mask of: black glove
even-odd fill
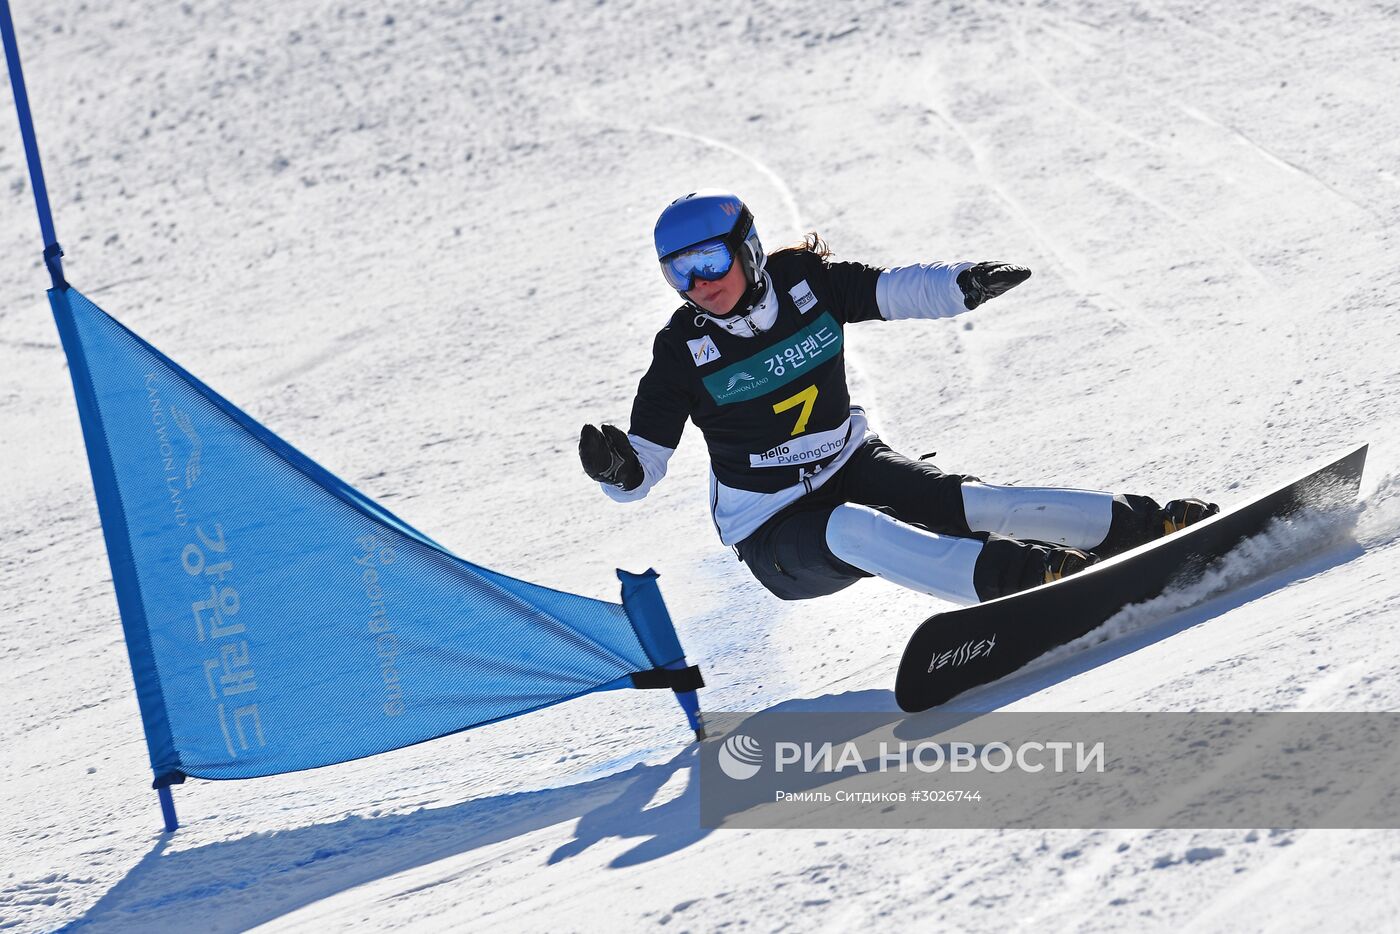
[[[633,490],[641,484],[644,475],[642,466],[626,434],[613,425],[603,424],[601,429],[585,423],[581,431],[579,445],[579,455],[585,472],[595,480],[616,486],[625,491]]]
[[[1028,268],[999,262],[979,262],[959,273],[956,281],[963,293],[965,307],[970,310],[975,308],[987,300],[998,296],[1024,281],[1032,275]]]

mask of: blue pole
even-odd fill
[[[167,784],[157,789],[161,809],[164,821],[165,832],[174,832],[178,827],[178,821],[174,807],[172,791]]]
[[[58,243],[51,213],[30,109],[8,0],[0,0],[0,26],[16,109],[24,144],[33,193],[45,246],[43,257],[52,279],[54,289],[60,291],[67,287],[60,261],[63,252]]]
[[[622,603],[643,647],[653,664],[663,664],[667,668],[679,670],[688,667],[670,617],[656,581],[658,575],[653,568],[641,574],[634,574],[617,568],[617,574],[622,584]],[[676,691],[676,696],[698,741],[705,741],[705,732],[697,694],[693,691]],[[662,658],[678,658],[677,662],[661,663]]]
[[[697,742],[703,742],[706,738],[697,692],[692,690],[676,692],[676,698],[687,718],[689,725],[694,732]],[[686,659],[683,657],[678,661],[664,667],[679,670],[688,667]]]

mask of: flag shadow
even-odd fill
[[[370,818],[354,816],[333,822],[250,836],[172,852],[168,835],[79,918],[59,929],[65,931],[140,931],[188,929],[197,917],[208,930],[246,930],[349,889],[575,819],[574,837],[555,849],[546,862],[551,866],[575,857],[608,837],[638,842],[608,862],[609,869],[630,866],[667,856],[705,837],[698,820],[697,747],[693,742],[664,763],[636,765],[626,771],[574,785],[492,796],[445,807]],[[683,771],[686,784],[675,796],[649,807],[660,789]]]

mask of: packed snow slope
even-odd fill
[[[615,599],[614,567],[656,567],[685,645],[706,671],[708,709],[893,709],[892,678],[906,635],[940,603],[872,581],[818,602],[786,605],[765,594],[714,536],[706,510],[704,446],[691,430],[662,485],[641,505],[614,505],[579,470],[574,446],[583,421],[624,421],[655,330],[675,305],[649,253],[652,220],[671,197],[708,185],[746,197],[771,248],[818,229],[840,256],[886,266],[933,259],[1018,261],[1036,272],[1023,287],[956,321],[858,325],[850,331],[853,394],[895,448],[989,480],[1235,500],[1354,440],[1373,443],[1356,533],[1263,582],[1194,610],[1134,616],[1128,634],[966,697],[974,707],[1034,710],[1392,710],[1400,705],[1400,325],[1400,10],[1392,4],[1147,2],[712,4],[623,0],[389,4],[15,0],[14,8],[69,279],[118,317],[319,461],[467,558],[554,587]],[[656,692],[613,692],[364,762],[277,778],[178,787],[183,829],[163,838],[68,375],[46,302],[30,189],[12,113],[0,112],[0,928],[23,930],[446,929],[846,929],[871,921],[962,930],[1351,929],[1392,924],[1400,908],[1400,833],[1315,831],[705,832],[697,824],[693,746],[673,700]]]

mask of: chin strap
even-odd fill
[[[763,301],[768,289],[768,281],[765,273],[760,272],[757,281],[747,289],[736,304],[736,310],[730,314],[736,313],[746,318],[753,313],[758,305]],[[743,311],[737,311],[740,307]]]

